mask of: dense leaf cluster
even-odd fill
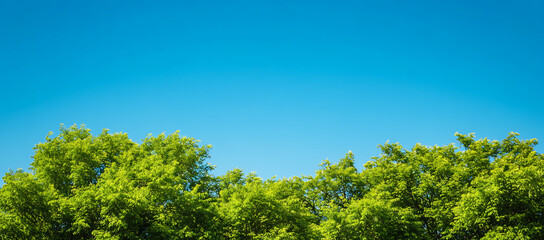
[[[106,129],[99,136],[92,136],[88,128],[74,126],[62,129],[59,135],[52,138],[48,135],[45,142],[36,145],[31,172],[11,171],[3,178],[5,183],[0,190],[0,239],[544,239],[544,156],[534,151],[537,140],[519,140],[513,132],[503,141],[475,140],[473,135],[456,134],[461,147],[453,145],[430,147],[416,144],[410,151],[397,144],[380,145],[383,154],[368,161],[360,171],[355,166],[354,155],[350,152],[336,164],[325,160],[313,176],[263,180],[252,173],[246,174],[237,168],[219,177],[208,174],[214,168],[205,162],[211,146],[202,146],[194,139],[180,136],[177,132],[169,135],[149,136],[138,144],[129,139],[126,134],[110,134]]]

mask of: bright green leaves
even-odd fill
[[[0,191],[0,219],[2,220],[0,230],[0,236],[4,239],[32,239],[51,238],[56,235],[60,235],[64,232],[61,225],[62,223],[59,218],[58,205],[56,201],[57,193],[50,185],[41,181],[31,174],[19,171],[7,173],[3,179],[5,184]]]
[[[144,139],[141,147],[145,154],[155,156],[154,162],[161,164],[167,164],[170,168],[166,169],[161,175],[174,176],[169,179],[163,179],[160,181],[173,181],[173,185],[181,184],[185,190],[189,190],[202,180],[209,179],[208,172],[214,168],[212,166],[203,162],[209,157],[208,152],[212,145],[198,146],[198,142],[192,138],[182,137],[179,136],[179,130],[173,134],[166,136],[163,133],[156,137],[148,137]],[[144,164],[144,166],[149,166],[149,164]]]
[[[221,190],[217,209],[221,218],[224,223],[222,231],[226,239],[313,239],[312,227],[315,217],[309,212],[305,208],[302,202],[297,198],[295,193],[296,189],[292,189],[290,180],[269,180],[264,182],[259,178],[252,174],[243,177],[239,175],[240,171],[236,170],[228,173],[223,179],[230,183],[225,188]]]
[[[334,165],[324,161],[323,168],[316,172],[316,177],[307,177],[305,195],[309,211],[317,213],[320,217],[319,229],[325,239],[474,239],[478,238],[499,239],[534,239],[544,238],[542,228],[544,221],[544,164],[542,156],[534,151],[537,140],[528,140],[522,141],[516,138],[517,134],[511,133],[504,141],[475,140],[473,135],[455,135],[466,150],[462,151],[453,145],[428,147],[418,144],[408,151],[398,144],[385,144],[380,146],[383,154],[365,164],[365,168],[361,172],[353,171],[349,157]],[[355,189],[352,199],[344,197],[345,189]]]
[[[328,160],[324,160],[320,166],[323,168],[317,171],[315,177],[309,176],[307,177],[306,188],[307,193],[305,197],[309,198],[306,201],[315,212],[319,216],[319,211],[323,206],[331,204],[345,209],[351,200],[360,198],[365,194],[368,189],[362,179],[362,176],[358,173],[354,163],[354,154],[350,152],[336,164],[331,164]]]
[[[421,239],[421,225],[410,209],[406,208],[395,207],[394,201],[367,196],[367,197],[353,201],[347,208],[338,210],[331,208],[325,209],[324,214],[327,220],[321,223],[321,232],[324,239]]]
[[[8,173],[4,179],[5,184],[0,191],[0,208],[2,224],[1,238],[78,239],[180,239],[190,235],[205,235],[203,225],[194,222],[195,217],[211,211],[198,209],[210,202],[206,194],[198,192],[200,185],[209,185],[213,178],[207,173],[213,167],[206,163],[210,146],[199,146],[195,139],[179,136],[178,132],[167,136],[163,134],[156,137],[148,136],[141,145],[132,142],[125,134],[109,134],[107,130],[95,137],[83,126],[79,127],[75,126],[68,128],[62,127],[59,135],[53,138],[47,137],[46,142],[36,145],[36,153],[32,164],[35,175],[19,171]],[[210,221],[210,217],[201,221]]]
[[[48,136],[45,143],[37,144],[35,148],[34,162],[31,164],[38,178],[43,179],[45,182],[50,183],[63,194],[69,195],[73,188],[78,188],[87,186],[91,184],[96,184],[100,176],[107,167],[113,162],[117,162],[122,157],[123,153],[136,146],[125,134],[118,134],[110,135],[105,129],[98,137],[94,137],[90,134],[90,130],[85,128],[83,125],[78,129],[75,125],[69,128],[61,127],[61,132],[56,138],[49,138],[50,134]]]
[[[462,148],[451,145],[430,147],[418,144],[408,151],[397,143],[380,145],[383,154],[365,163],[361,171],[356,168],[354,155],[350,152],[335,164],[325,159],[313,176],[263,180],[253,173],[245,174],[238,168],[216,178],[208,173],[214,168],[206,162],[211,145],[200,145],[196,139],[180,136],[178,132],[168,135],[149,136],[139,144],[133,142],[124,134],[111,134],[106,130],[94,137],[84,126],[67,128],[62,127],[59,135],[55,137],[46,136],[46,142],[36,145],[32,173],[26,173],[20,170],[6,174],[0,193],[0,239],[358,239],[544,239],[544,156],[535,151],[536,140],[519,140],[514,132],[502,141],[475,140],[473,134],[466,135],[456,134]]]
[[[137,145],[125,153],[119,161],[111,164],[106,170],[98,183],[99,189],[96,190],[96,197],[100,207],[100,214],[101,218],[98,230],[93,231],[93,235],[106,237],[118,237],[122,239],[146,239],[183,238],[203,232],[199,225],[194,223],[195,214],[206,214],[206,211],[198,211],[197,206],[206,204],[206,197],[200,196],[198,192],[199,184],[204,184],[211,179],[207,171],[213,168],[204,162],[208,155],[209,146],[198,147],[197,141],[191,138],[181,137],[176,133],[166,136],[162,134],[157,137],[147,137],[141,145]]]
[[[490,239],[500,238],[505,239],[537,239],[544,238],[542,226],[544,222],[544,157],[533,150],[536,140],[519,141],[513,133],[501,143],[499,156],[492,162],[490,171],[479,174],[468,188],[468,192],[464,195],[455,209],[456,219],[454,223],[456,230],[466,236],[475,237],[482,237]]]

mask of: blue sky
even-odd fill
[[[544,111],[542,95],[544,88],[544,4],[539,1],[218,1],[16,1],[0,0],[0,144],[0,170],[29,168],[34,144],[44,141],[49,130],[58,133],[59,124],[85,124],[97,135],[104,127],[116,132],[126,132],[137,142],[148,134],[170,133],[175,131],[213,145],[210,162],[217,166],[216,175],[237,167],[265,178],[312,174],[323,159],[337,160],[350,150],[355,152],[358,166],[380,153],[376,146],[389,140],[409,147],[418,142],[427,145],[444,145],[455,141],[454,133],[475,132],[478,138],[504,139],[510,131],[520,132],[522,138],[544,139]]]

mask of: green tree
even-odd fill
[[[355,155],[351,152],[334,164],[325,159],[313,176],[263,180],[253,173],[245,174],[239,168],[217,177],[208,174],[213,167],[206,163],[211,145],[200,145],[196,139],[180,136],[178,132],[168,135],[148,136],[139,144],[132,141],[123,133],[111,134],[106,130],[94,137],[85,126],[75,126],[63,128],[57,136],[47,135],[45,142],[36,145],[30,172],[19,170],[6,173],[0,192],[0,239],[358,239],[544,239],[544,157],[535,151],[536,140],[519,140],[514,132],[502,141],[476,140],[473,135],[456,134],[460,146],[425,146],[417,144],[408,150],[397,143],[380,145],[381,154],[364,164],[361,170],[356,169]]]
[[[466,149],[465,153],[481,155],[481,148],[491,152],[494,159],[486,169],[475,175],[471,185],[467,187],[466,192],[462,197],[454,210],[456,215],[454,224],[457,235],[467,238],[500,239],[544,239],[544,157],[535,151],[534,147],[537,143],[536,139],[521,141],[515,137],[519,134],[511,133],[503,142],[474,141],[470,135],[463,143]]]
[[[308,212],[302,203],[293,192],[292,186],[289,179],[278,180],[272,179],[264,181],[253,174],[242,176],[241,170],[235,170],[227,173],[222,179],[225,184],[220,193],[220,197],[218,203],[218,211],[224,223],[223,228],[223,234],[226,239],[317,239],[313,232],[313,225],[315,216]]]
[[[333,165],[329,160],[324,160],[321,165],[322,169],[315,172],[315,176],[308,176],[304,177],[305,182],[306,197],[305,202],[312,212],[321,218],[321,211],[323,207],[333,205],[339,208],[346,208],[353,199],[359,199],[363,197],[365,193],[369,190],[355,166],[354,154],[350,152],[337,163]]]
[[[3,178],[5,183],[0,192],[0,237],[3,239],[61,239],[62,236],[66,236],[66,231],[62,225],[63,223],[59,216],[57,197],[57,191],[50,185],[36,178],[32,174],[19,171],[14,172],[10,172]]]
[[[167,136],[163,134],[156,137],[149,136],[140,144],[134,143],[124,134],[109,134],[107,130],[95,137],[83,126],[79,127],[75,126],[68,128],[61,127],[61,133],[53,138],[47,137],[46,142],[36,145],[32,173],[10,172],[4,178],[5,184],[0,191],[1,200],[0,209],[2,224],[0,236],[5,239],[167,239],[196,239],[203,236],[213,236],[213,224],[214,212],[205,206],[211,206],[206,189],[207,183],[213,179],[208,173],[213,167],[206,163],[210,146],[199,146],[195,139],[179,136],[178,132]]]
[[[355,170],[349,156],[334,164],[325,161],[321,170],[317,171],[315,177],[307,177],[306,188],[303,195],[308,199],[309,211],[318,212],[320,217],[319,229],[323,238],[330,239],[477,239],[481,238],[496,239],[542,239],[543,207],[543,156],[534,151],[536,140],[519,141],[513,132],[504,141],[475,140],[473,135],[456,134],[464,150],[452,144],[440,147],[436,146],[429,147],[418,144],[410,150],[406,150],[399,143],[381,145],[382,154],[365,164],[361,173]]]

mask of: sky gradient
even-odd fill
[[[337,160],[350,150],[355,153],[358,167],[379,153],[376,145],[396,141],[409,148],[418,142],[427,145],[443,145],[455,142],[454,132],[475,133],[477,138],[504,139],[510,131],[520,132],[522,139],[535,138],[544,141],[544,102],[542,96],[544,84],[544,5],[542,1],[381,1],[121,1],[16,1],[0,0],[0,147],[0,171],[30,167],[33,145],[44,141],[49,130],[58,134],[59,125],[85,124],[96,135],[105,127],[112,132],[127,132],[130,138],[138,142],[148,134],[171,133],[179,129],[182,134],[213,145],[209,162],[217,166],[216,175],[237,167],[265,178],[312,174],[323,159]]]

